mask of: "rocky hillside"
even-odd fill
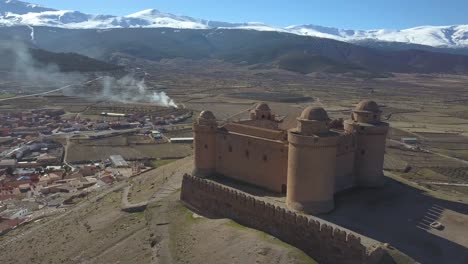
[[[22,43],[10,41],[0,41],[0,56],[3,60],[0,60],[0,69],[4,71],[25,71],[50,67],[62,72],[85,72],[108,71],[113,71],[121,69],[121,67],[95,59],[76,53],[67,52],[67,53],[59,52],[61,53],[52,52],[41,49],[35,48],[31,46],[27,46]]]

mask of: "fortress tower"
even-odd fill
[[[216,142],[217,122],[215,117],[211,111],[202,111],[193,125],[194,137],[194,170],[193,175],[201,177],[205,177],[215,173],[216,167]]]
[[[286,200],[287,206],[293,209],[313,214],[329,212],[334,208],[335,178],[337,147],[339,135],[329,130],[328,125],[329,119],[325,110],[320,107],[307,107],[298,119],[298,127],[289,131],[288,136],[289,143],[288,158],[287,185],[287,191]]]
[[[262,102],[262,103],[257,104],[255,108],[254,109],[250,111],[250,119],[253,120],[274,120],[275,118],[273,114],[272,115],[270,107],[266,104],[266,103]]]
[[[381,112],[378,105],[374,101],[368,100],[362,100],[353,111],[351,116],[351,120],[345,120],[344,127],[346,132],[356,134],[357,142],[357,148],[355,156],[355,173],[356,185],[361,186],[366,186],[370,187],[381,186],[384,182],[383,167],[386,137],[389,127],[388,123],[381,122]]]

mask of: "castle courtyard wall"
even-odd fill
[[[335,192],[337,192],[353,187],[355,184],[354,172],[355,173],[354,167],[356,146],[356,139],[354,134],[345,133],[340,137],[337,148],[336,170],[335,173]]]
[[[216,172],[226,177],[258,186],[274,192],[280,193],[285,191],[287,182],[288,151],[288,147],[284,142],[249,136],[240,134],[225,132],[226,133],[218,132],[216,140],[217,155],[216,166]]]

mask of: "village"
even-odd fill
[[[74,142],[98,140],[126,136],[130,136],[142,138],[146,144],[163,144],[173,142],[191,142],[191,138],[172,138],[165,136],[164,132],[175,129],[172,126],[182,122],[191,117],[192,113],[187,111],[179,111],[177,115],[171,114],[160,116],[142,114],[102,112],[93,118],[67,117],[63,109],[53,108],[26,111],[0,113],[0,236],[21,225],[40,220],[42,218],[61,213],[81,200],[110,186],[117,182],[124,181],[143,172],[153,169],[158,165],[153,158],[139,159],[130,161],[118,153],[112,153],[99,160],[89,160],[71,161],[67,159],[69,146]]]

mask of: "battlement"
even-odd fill
[[[353,232],[312,216],[300,214],[276,205],[260,200],[256,197],[212,181],[188,175],[184,175],[182,184],[181,199],[187,205],[199,211],[218,216],[229,218],[246,226],[263,231],[297,247],[321,263],[377,263],[383,253],[378,242],[365,238]]]

